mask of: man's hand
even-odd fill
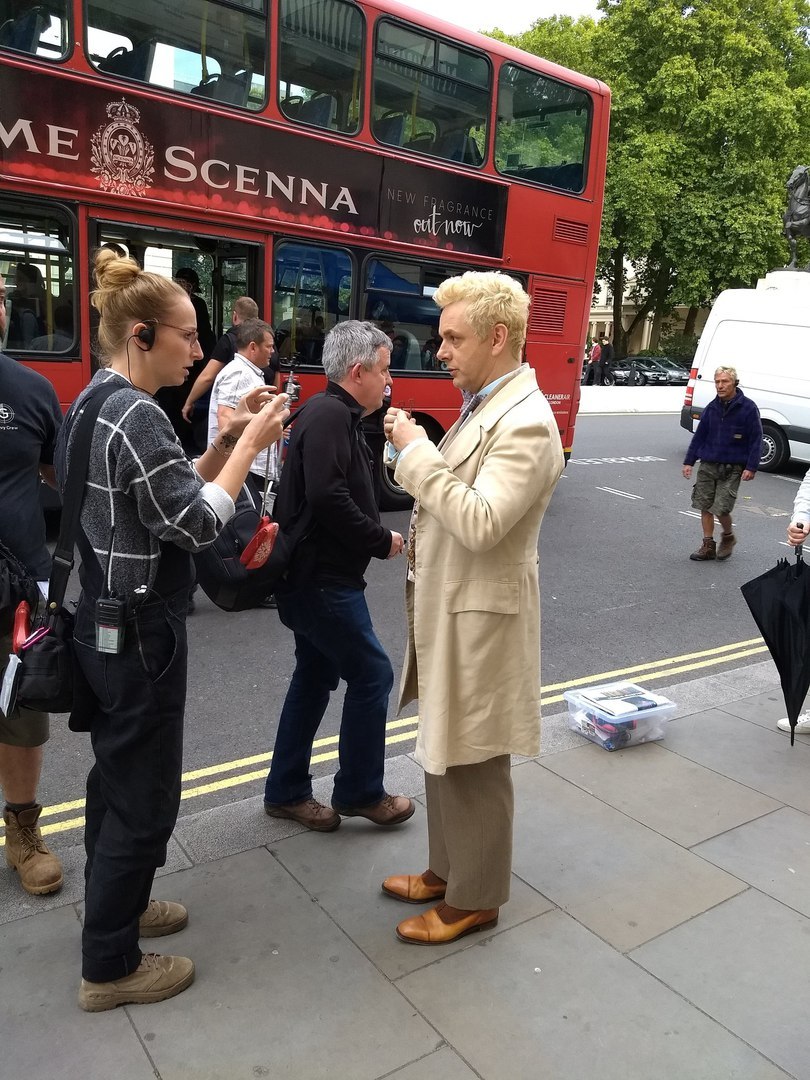
[[[401,554],[404,548],[404,541],[402,535],[396,532],[392,532],[392,538],[391,547],[387,559],[391,559]]]
[[[386,437],[399,452],[411,442],[420,438],[424,439],[428,438],[426,430],[416,424],[414,420],[404,411],[391,407],[387,411],[384,421],[384,426]]]
[[[281,438],[283,431],[283,422],[289,417],[288,395],[280,394],[263,400],[258,412],[250,415],[250,421],[245,427],[242,437],[255,451],[254,456]],[[239,409],[251,393],[241,400],[234,413],[234,417],[239,413]],[[257,388],[260,393],[266,393],[268,388]]]
[[[195,406],[195,402],[187,402],[183,406],[181,412],[183,418],[186,422],[191,423],[193,411]]]
[[[749,481],[753,479],[755,475],[755,472],[750,470],[744,470],[741,475],[741,479],[744,481]]]
[[[258,386],[249,391],[238,403],[230,418],[227,428],[229,434],[239,436],[253,417],[257,415],[265,404],[273,399],[276,394],[276,388],[267,386]]]
[[[684,478],[688,480],[691,478],[692,470],[692,466],[688,465],[684,465],[682,469],[682,474]]]
[[[806,523],[791,523],[787,528],[787,535],[789,544],[794,547],[803,545],[810,529],[810,524]]]

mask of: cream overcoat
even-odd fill
[[[400,690],[399,708],[418,698],[420,719],[415,757],[426,771],[440,776],[451,766],[477,763],[506,753],[533,756],[540,752],[540,617],[537,544],[541,519],[565,463],[559,433],[550,406],[539,389],[533,369],[525,364],[494,390],[463,426],[454,425],[439,445],[418,443],[396,464],[395,479],[417,499],[415,581],[405,584],[409,634]]]

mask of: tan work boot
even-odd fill
[[[188,922],[188,911],[182,904],[170,901],[150,900],[146,910],[139,918],[139,937],[155,937],[166,936],[177,932],[185,928]]]
[[[703,561],[714,560],[716,557],[716,543],[712,537],[704,537],[701,547],[689,556],[690,560],[695,561]]]
[[[18,872],[21,885],[29,894],[40,895],[55,892],[62,886],[63,878],[61,862],[49,849],[42,838],[38,823],[42,806],[37,804],[31,808],[17,812],[6,809],[3,815],[5,826],[5,854],[7,865]]]
[[[721,534],[720,543],[716,555],[717,560],[725,560],[732,554],[732,550],[736,542],[736,536],[732,533],[724,533]]]
[[[166,1000],[181,993],[193,983],[195,971],[193,962],[189,958],[148,953],[142,955],[141,963],[134,972],[115,981],[99,983],[82,979],[78,999],[79,1006],[86,1011],[93,1012],[106,1011],[125,1004],[148,1004]]]

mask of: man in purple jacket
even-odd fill
[[[740,391],[736,369],[728,365],[716,368],[714,379],[717,395],[705,408],[686,454],[682,471],[685,478],[690,479],[695,461],[700,461],[692,496],[692,508],[702,511],[703,543],[689,558],[694,561],[723,560],[729,557],[736,542],[732,527],[732,511],[736,501],[740,482],[754,479],[761,455],[762,429],[758,407]],[[713,537],[716,514],[722,530],[719,549]]]

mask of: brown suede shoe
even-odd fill
[[[165,936],[178,932],[186,927],[188,920],[188,911],[182,904],[168,901],[150,900],[146,910],[139,918],[139,936],[143,938]]]
[[[386,878],[381,885],[382,891],[389,896],[408,903],[417,904],[443,899],[446,892],[446,883],[439,885],[429,885],[424,883],[422,875],[398,875]]]
[[[415,811],[415,805],[412,800],[404,796],[395,796],[386,794],[379,802],[366,807],[356,808],[344,808],[332,802],[333,809],[343,817],[363,817],[380,826],[390,826],[399,824],[409,819]]]
[[[270,816],[292,820],[313,831],[329,832],[338,828],[341,820],[339,815],[310,796],[310,798],[300,803],[283,805],[264,803],[265,813]]]
[[[722,533],[716,555],[717,561],[725,560],[729,558],[736,543],[736,536],[732,533]]]
[[[441,919],[436,908],[432,908],[425,913],[403,921],[396,928],[397,937],[404,942],[422,945],[439,945],[453,942],[466,935],[494,927],[498,924],[499,909],[491,909],[473,912],[459,920],[448,924]]]
[[[126,1004],[148,1004],[162,1001],[177,995],[190,986],[194,979],[194,963],[189,959],[184,957],[153,954],[144,954],[137,969],[129,975],[114,981],[99,983],[81,980],[78,1001],[81,1008],[90,1012],[105,1011]]]
[[[7,808],[3,814],[5,826],[5,857],[7,865],[18,873],[21,885],[30,895],[43,895],[57,891],[64,884],[61,862],[50,850],[43,840],[38,822],[42,807],[39,803],[17,813]]]

